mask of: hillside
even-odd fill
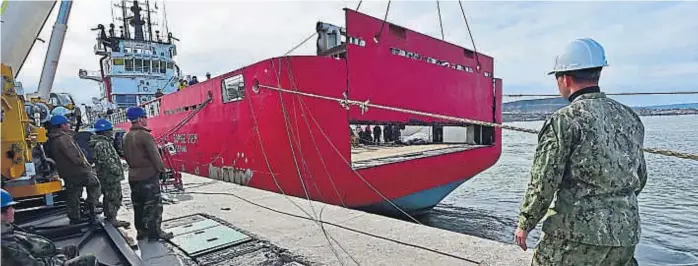
[[[531,121],[544,120],[551,114],[557,110],[569,104],[567,100],[560,97],[552,98],[528,100],[523,100],[503,103],[504,122],[521,121]],[[639,115],[643,116],[666,115],[675,115],[698,114],[698,103],[685,103],[683,104],[660,105],[650,106],[640,106],[632,107]]]
[[[635,107],[632,108],[638,108],[656,110],[663,110],[684,109],[698,109],[698,103],[683,103],[685,104],[660,105],[649,106]]]

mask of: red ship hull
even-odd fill
[[[346,10],[347,39],[346,52],[340,59],[327,56],[295,56],[269,59],[219,76],[165,96],[144,106],[151,114],[147,123],[156,139],[182,121],[211,95],[212,100],[166,140],[174,144],[178,153],[174,155],[171,167],[185,172],[233,182],[261,189],[353,208],[389,214],[399,213],[386,198],[410,214],[430,209],[461,184],[496,163],[501,153],[501,129],[470,126],[469,132],[478,131],[479,143],[443,144],[449,147],[413,153],[409,155],[374,157],[361,161],[352,157],[351,139],[347,131],[350,124],[385,125],[391,123],[418,125],[456,125],[449,121],[371,108],[364,113],[355,106],[348,110],[338,102],[255,86],[257,84],[341,99],[346,92],[349,99],[396,107],[490,122],[501,122],[501,80],[493,78],[493,58],[387,23],[351,10]],[[243,96],[237,98],[225,87],[233,82],[240,86]],[[116,126],[128,130],[128,123],[120,123]],[[377,43],[372,39],[380,32]]]

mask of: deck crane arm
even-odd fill
[[[64,40],[67,29],[67,24],[72,5],[72,1],[62,1],[60,5],[56,22],[54,26],[48,48],[46,53],[44,66],[43,67],[41,76],[38,87],[38,96],[42,99],[48,99],[52,88]]]
[[[50,117],[51,108],[57,107],[48,102],[51,92],[70,13],[72,1],[62,0],[47,52],[40,82],[38,98],[26,99],[20,82],[15,81],[18,71],[24,64],[47,19],[57,1],[13,1],[3,0],[0,11],[2,23],[2,123],[2,149],[1,157],[2,187],[8,191],[16,198],[44,196],[46,205],[52,205],[52,193],[61,191],[63,187],[55,172],[55,163],[46,156],[42,145],[48,141],[45,125]],[[70,109],[76,108],[72,102],[63,107]]]

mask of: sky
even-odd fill
[[[556,80],[546,74],[553,66],[555,56],[569,42],[576,38],[592,37],[604,46],[609,64],[602,74],[600,85],[605,92],[698,91],[698,16],[698,2],[657,2],[599,1],[581,2],[559,1],[552,2],[464,1],[463,4],[477,50],[495,58],[495,76],[503,78],[504,94],[557,94]],[[185,74],[203,77],[206,72],[220,75],[267,58],[282,55],[314,32],[317,20],[344,26],[343,8],[356,8],[359,1],[206,1],[169,1],[165,3],[169,30],[179,39],[176,61]],[[93,54],[96,32],[90,30],[100,23],[107,25],[112,22],[111,2],[107,0],[75,0],[73,6],[54,84],[54,92],[70,92],[79,103],[89,103],[91,98],[100,96],[96,82],[78,78],[78,69],[99,70],[98,56]],[[387,21],[436,37],[441,38],[436,1],[392,1]],[[40,35],[46,43],[37,42],[18,77],[27,92],[36,91],[46,50],[57,12],[57,5]],[[441,0],[440,4],[446,41],[468,48],[473,48],[457,1]],[[660,96],[614,96],[623,103],[634,106],[698,102],[698,95]],[[381,19],[385,13],[387,1],[363,1],[359,11]],[[296,50],[293,54],[314,54],[314,39]],[[531,98],[505,98],[504,102]]]

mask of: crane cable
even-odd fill
[[[441,39],[444,40],[445,40],[444,27],[443,27],[441,11],[440,6],[440,2],[437,0],[436,0],[437,10],[438,17],[439,19],[439,23],[441,34]]]
[[[470,29],[469,25],[461,0],[458,1],[460,8],[461,12],[467,28],[469,36],[473,46],[473,50],[475,54],[475,57],[477,65],[477,70],[479,71],[481,67],[480,61],[479,60],[479,56],[476,47],[475,42],[473,38],[471,29]]]
[[[383,21],[382,21],[380,30],[379,31],[374,37],[374,42],[376,42],[377,43],[380,39],[383,32],[384,27],[387,21],[387,18],[389,13],[391,1],[389,0],[387,4],[387,5]]]
[[[310,180],[312,180],[321,199],[325,202],[324,197],[317,186],[317,182],[313,176],[303,155],[302,146],[300,142],[300,136],[297,136],[298,150],[302,161],[305,167]],[[279,92],[280,99],[282,103],[282,107],[284,112],[285,120],[288,120],[288,125],[286,128],[286,132],[289,137],[289,142],[291,137],[293,128],[292,128],[289,114],[286,110],[286,107],[283,103],[283,97],[281,92]],[[328,239],[328,243],[340,262],[343,264],[329,239],[331,237],[324,227],[324,223],[318,223],[322,232],[323,232]],[[332,238],[340,249],[345,252],[356,265],[361,265],[336,239]],[[288,72],[289,78],[295,89],[295,79],[291,70],[290,59],[286,57],[288,65]],[[279,83],[280,81],[281,71],[283,67],[281,62],[283,59],[279,57],[279,66],[277,78],[279,78]],[[306,192],[306,197],[312,210],[314,211],[309,195]],[[321,221],[322,213],[322,208],[319,217],[316,213],[316,220]],[[299,132],[298,119],[296,114],[296,131]],[[271,64],[275,71],[273,72],[277,73],[272,60]],[[290,141],[291,149],[293,153],[293,143]],[[300,168],[298,165],[297,168],[300,178]],[[301,183],[305,190],[305,185],[301,179]],[[297,114],[296,109],[293,113]],[[301,116],[305,116],[304,112]],[[341,197],[338,193],[337,197]],[[322,159],[321,162],[325,162]]]
[[[351,100],[346,97],[344,99],[297,91],[290,90],[261,84],[254,84],[259,88],[263,88],[311,97],[326,100],[335,101],[341,104],[344,108],[348,109],[352,105],[358,106],[361,110],[362,113],[365,113],[369,107],[386,110],[441,119],[457,122],[490,127],[500,128],[510,130],[535,134],[539,134],[538,130],[519,127],[497,123],[481,121],[470,119],[431,113],[383,105],[373,104],[368,100],[362,102],[362,101]],[[674,151],[656,148],[643,148],[645,152],[667,156],[698,161],[698,154],[694,154]]]

